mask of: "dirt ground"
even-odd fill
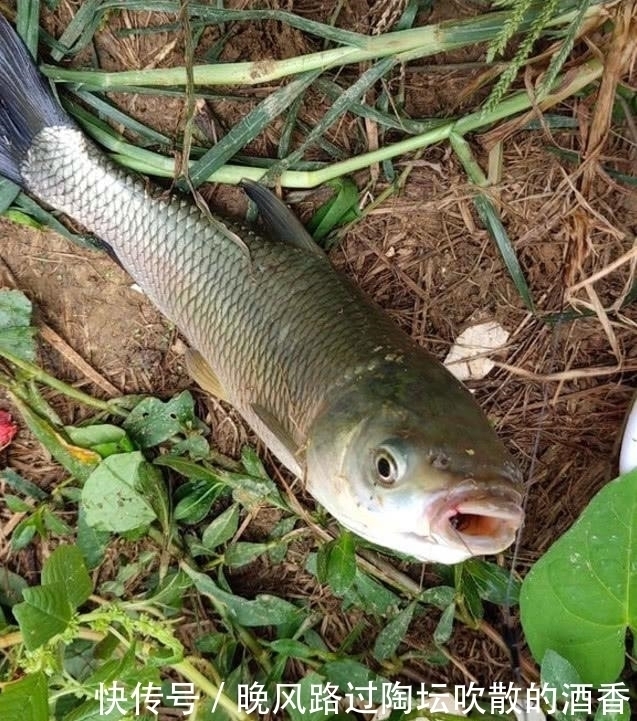
[[[577,120],[577,128],[551,132],[547,129],[518,132],[505,141],[502,176],[494,190],[504,224],[514,243],[538,310],[534,317],[524,306],[474,208],[472,187],[448,146],[432,146],[419,155],[396,159],[396,171],[412,166],[403,188],[357,222],[330,254],[331,259],[423,345],[443,359],[454,339],[474,318],[499,320],[512,336],[498,358],[501,364],[483,380],[470,384],[498,432],[523,467],[528,483],[527,516],[516,560],[507,551],[502,562],[522,574],[570,526],[595,493],[617,474],[618,437],[637,379],[637,306],[617,307],[634,282],[635,257],[606,274],[609,264],[632,249],[637,228],[636,190],[599,171],[583,196],[576,165],[551,151],[552,146],[579,151],[590,127],[596,100],[589,95],[559,107],[559,112]],[[49,232],[31,231],[0,219],[0,256],[18,286],[35,302],[41,319],[118,391],[152,393],[166,398],[182,388],[192,388],[222,452],[235,455],[247,440],[266,453],[234,411],[194,389],[185,372],[179,333],[131,286],[132,280],[103,253],[83,250]],[[404,88],[406,109],[413,117],[454,115],[475,104],[482,94],[459,98],[459,92],[477,76],[469,64],[484,57],[478,47],[421,62],[390,82],[390,88]],[[288,56],[319,49],[321,43],[275,23],[238,24],[222,56],[224,60]],[[510,679],[511,669],[505,654],[485,637],[462,628],[449,645],[458,681]],[[150,17],[126,13],[97,34],[96,53],[103,68],[146,67],[155,56],[157,36],[118,38],[111,30],[121,25],[144,26]],[[0,460],[47,488],[58,478],[52,464],[39,453],[36,442],[23,432]],[[115,96],[125,110],[165,132],[178,136],[183,119],[179,103],[156,102],[149,96]],[[636,173],[637,136],[620,120],[604,143],[602,164],[624,173]],[[376,3],[361,0],[344,4],[336,23],[367,34],[384,23]],[[45,342],[40,358],[50,372],[102,396],[107,394]],[[363,150],[370,137],[360,122],[349,116],[331,130],[329,140],[348,154]],[[210,186],[204,192],[213,209],[238,217],[247,207],[239,189]],[[206,110],[220,136],[253,103],[211,102]],[[573,306],[570,296],[603,308],[598,314],[552,325],[543,319]],[[355,175],[366,204],[388,186],[380,170]],[[283,8],[323,22],[331,16],[321,3],[289,1]],[[246,153],[275,154],[281,124],[276,122]],[[324,601],[334,641],[352,627],[337,605]],[[447,680],[450,672],[416,664],[404,672],[410,679]],[[254,592],[273,590],[265,562],[243,582]],[[311,125],[327,105],[326,99],[312,91],[300,115]],[[427,619],[413,623],[408,641],[416,648],[427,646],[432,624]],[[312,194],[293,193],[296,211],[306,220],[317,201]],[[64,3],[49,22],[54,34],[67,22],[78,3]],[[161,60],[162,65],[182,64],[183,40],[177,36],[174,47]],[[308,580],[296,570],[288,558],[286,587],[303,586]],[[468,10],[464,3],[439,3],[451,17]],[[470,143],[485,168],[487,156],[479,136]],[[568,291],[601,271],[605,275],[599,281]],[[441,70],[442,63],[462,63],[464,67]],[[634,69],[625,86],[635,88],[637,79]],[[420,581],[420,567],[405,569]],[[211,30],[201,50],[215,39]],[[343,77],[351,77],[359,68],[349,68]]]

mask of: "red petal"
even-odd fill
[[[0,450],[9,445],[15,436],[18,430],[18,426],[13,421],[11,414],[0,409]]]

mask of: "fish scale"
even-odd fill
[[[180,329],[197,353],[191,365],[197,380],[233,404],[284,465],[303,479],[309,492],[343,524],[369,540],[420,559],[454,563],[475,554],[496,552],[508,547],[522,521],[520,471],[467,389],[332,266],[286,207],[264,188],[247,186],[269,227],[268,237],[222,221],[177,198],[152,193],[105,157],[75,126],[57,104],[23,46],[0,15],[0,173],[19,183],[38,199],[77,220],[103,240],[149,298]]]
[[[248,253],[232,239],[232,231],[213,226],[199,209],[176,198],[153,198],[142,186],[114,166],[75,129],[45,129],[35,141],[21,170],[27,189],[92,230],[110,246],[126,270],[163,313],[182,330],[191,344],[208,360],[233,404],[250,416],[253,403],[267,407],[283,419],[294,409],[289,428],[305,433],[317,402],[355,368],[367,364],[387,343],[385,321],[379,326],[370,320],[377,313],[324,261],[288,245],[267,241],[255,234],[245,237]],[[274,374],[264,382],[266,364],[270,364]]]

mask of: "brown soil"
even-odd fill
[[[521,131],[505,139],[502,177],[492,191],[527,278],[539,313],[534,317],[525,308],[472,204],[473,189],[447,146],[431,147],[418,156],[396,159],[398,173],[411,166],[404,188],[356,223],[329,256],[415,338],[442,358],[462,329],[475,317],[499,320],[513,335],[499,359],[504,365],[471,386],[503,439],[518,459],[528,478],[528,515],[515,565],[522,574],[573,522],[595,493],[616,474],[617,443],[624,414],[633,393],[637,368],[636,304],[618,310],[616,305],[634,281],[634,257],[596,282],[569,294],[570,288],[600,272],[632,248],[637,225],[637,201],[634,191],[598,170],[583,196],[578,168],[550,151],[552,146],[579,151],[595,112],[594,97],[586,97],[558,109],[578,120],[579,127],[569,132]],[[49,232],[30,231],[0,220],[1,257],[20,288],[34,301],[43,319],[102,376],[123,393],[142,392],[166,397],[188,386],[197,394],[221,451],[234,456],[248,439],[265,452],[235,413],[215,400],[205,399],[185,375],[179,334],[131,285],[131,279],[103,253],[81,250]],[[459,92],[477,77],[473,69],[440,70],[440,62],[470,62],[483,56],[476,48],[418,65],[391,82],[405,87],[407,109],[414,115],[449,115],[474,106],[477,96],[459,98]],[[343,613],[339,603],[301,572],[307,547],[300,544],[292,550],[275,583],[268,563],[260,560],[234,579],[237,591],[310,595],[324,615],[326,639],[336,648],[358,620],[355,613]],[[455,666],[438,668],[416,661],[402,671],[410,681],[453,682],[511,680],[511,667],[506,655],[482,633],[459,629],[448,649]],[[274,22],[237,26],[224,52],[223,60],[287,56],[318,49],[320,44]],[[126,13],[97,35],[99,63],[108,68],[146,67],[154,58],[156,36],[122,40],[110,31],[123,24],[145,25],[150,18]],[[183,121],[181,104],[145,96],[114,96],[128,112],[169,134],[178,133]],[[46,488],[60,477],[24,431],[0,460]],[[602,164],[634,175],[636,136],[619,120],[603,147]],[[105,394],[59,354],[43,343],[41,359],[49,372],[101,396]],[[383,14],[360,0],[338,16],[337,25],[371,33]],[[369,137],[350,116],[332,130],[329,139],[346,152],[359,151]],[[237,217],[246,209],[240,190],[215,187],[203,192],[215,210]],[[552,326],[540,318],[569,309],[568,298],[590,303],[593,296],[605,312]],[[207,112],[220,135],[254,103],[211,102]],[[405,642],[413,649],[428,650],[436,619],[429,615],[415,621]],[[367,201],[388,187],[381,174],[364,172],[355,177]],[[247,150],[254,153],[275,154],[281,124],[275,124]],[[330,19],[321,2],[285,2],[285,8],[314,19]],[[168,34],[163,43],[175,41],[160,65],[181,64],[184,40]],[[309,94],[313,101],[301,111],[308,123],[320,115],[328,101],[318,94]],[[265,511],[246,536],[253,540],[273,522]],[[317,200],[296,194],[298,213],[305,219]],[[57,34],[69,17],[63,7],[50,25]],[[470,140],[484,168],[488,158],[478,137]],[[637,79],[634,70],[623,82],[634,89]],[[65,408],[65,420],[73,421],[78,409]],[[404,569],[419,582],[420,566]],[[278,477],[277,464],[266,454],[268,465]],[[209,47],[216,37],[211,31],[202,46]],[[460,12],[461,3],[439,3]],[[510,568],[513,554],[505,553],[503,563]],[[500,624],[498,612],[487,620]]]

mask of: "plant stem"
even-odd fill
[[[435,24],[367,38],[363,47],[348,45],[282,60],[265,59],[257,61],[194,66],[193,71],[193,85],[258,85],[312,70],[327,70],[334,67],[395,55],[401,60],[412,60],[472,44],[490,41],[500,30],[509,13],[504,11],[460,20],[456,19]],[[186,85],[188,73],[184,67],[135,71],[108,72],[91,70],[72,70],[44,64],[41,71],[54,81],[77,83],[86,88],[109,90],[131,85],[158,86]],[[575,17],[575,12],[567,12],[552,20],[548,27],[567,24]],[[586,17],[598,14],[600,10],[597,3],[588,9]],[[518,28],[521,33],[527,30],[532,22],[531,17]]]
[[[477,111],[457,120],[451,120],[426,132],[370,152],[364,153],[314,171],[284,171],[279,178],[281,185],[288,188],[312,188],[339,177],[365,168],[375,163],[418,150],[446,139],[453,133],[459,136],[481,129],[501,120],[533,108],[533,99],[523,90],[504,100],[491,112]],[[123,165],[143,173],[164,177],[172,177],[174,173],[174,160],[150,151],[136,148],[105,133],[94,133],[103,144],[117,152],[115,159]],[[603,66],[599,60],[593,59],[580,66],[572,76],[562,76],[555,81],[559,90],[546,96],[537,106],[543,110],[574,94],[601,77]],[[207,178],[209,182],[236,184],[243,179],[259,180],[267,172],[262,168],[232,165],[225,165]]]
[[[72,399],[105,412],[125,418],[127,413],[118,409],[111,401],[105,401],[97,399],[50,375],[37,366],[16,356],[8,351],[0,348],[0,356],[28,374],[33,379],[48,386]]]
[[[193,683],[207,695],[215,704],[220,706],[225,712],[238,721],[257,721],[256,717],[240,710],[235,702],[221,692],[223,684],[219,687],[198,671],[188,659],[170,665],[171,668]]]

